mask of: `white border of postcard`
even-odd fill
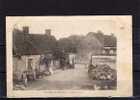
[[[14,21],[22,21],[23,16],[7,16],[6,19],[6,57],[7,63],[6,61],[7,67],[7,96],[10,98],[21,97],[19,98],[32,97],[111,97],[125,97],[132,96],[133,92],[132,75],[132,16],[128,15],[123,16],[119,15],[121,16],[41,16],[25,16],[23,17],[28,17],[44,18],[59,20],[68,20],[66,19],[73,20],[82,20],[86,19],[91,20],[110,20],[115,22],[116,23],[117,41],[117,90],[27,90],[13,90],[13,83],[12,79],[13,75],[12,68],[13,63],[12,56],[12,27],[9,25]]]

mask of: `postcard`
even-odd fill
[[[128,97],[133,95],[132,72],[132,16],[130,15],[97,16],[92,16],[6,16],[6,40],[7,80],[7,97],[12,98],[18,97],[22,98],[29,97],[82,97]]]

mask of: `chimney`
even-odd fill
[[[27,26],[23,26],[23,32],[25,33],[29,33],[29,27]]]
[[[51,35],[51,29],[46,29],[45,32],[46,35],[49,36]]]

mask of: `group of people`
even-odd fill
[[[54,63],[54,61],[52,57],[47,57],[49,56],[42,55],[39,60],[38,68],[34,68],[35,65],[33,63],[35,62],[31,59],[29,59],[28,64],[28,71],[27,71],[23,73],[22,78],[24,85],[27,86],[27,81],[30,80],[35,80],[37,78],[43,77],[45,75],[52,75],[54,72],[54,70],[53,70],[55,66]],[[74,58],[70,59],[69,58],[68,56],[63,56],[58,59],[59,63],[59,68],[62,69],[62,70],[75,68],[75,60]]]
[[[68,69],[72,69],[73,68],[74,70],[75,66],[75,59],[74,58],[70,59],[69,57],[61,57],[60,60],[60,68],[62,68],[62,70]]]
[[[53,74],[53,67],[52,69],[53,65],[52,59],[48,58],[45,56],[43,56],[40,60],[40,65],[39,63],[40,67],[40,71],[42,66],[43,67],[43,71],[46,72],[47,72],[48,76],[49,75]]]

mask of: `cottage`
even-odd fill
[[[36,79],[36,77],[39,71],[43,70],[41,69],[45,70],[45,66],[42,66],[40,62],[41,62],[42,58],[42,56],[47,56],[48,58],[48,54],[51,55],[55,46],[56,41],[54,37],[50,34],[51,31],[46,29],[45,34],[35,34],[29,33],[29,27],[25,26],[22,31],[18,29],[14,29],[13,32],[13,68],[14,80],[17,80],[13,82],[22,81],[24,81],[28,79]]]
[[[115,36],[113,35],[104,35],[104,47],[102,51],[102,54],[105,55],[116,55],[116,50],[117,40]]]

